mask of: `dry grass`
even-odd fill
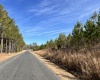
[[[49,51],[45,49],[43,50],[33,51],[36,53],[40,55],[43,55],[47,52]]]
[[[0,56],[0,62],[1,62],[15,55],[16,54],[9,54],[1,53]]]
[[[10,54],[4,53],[0,53],[0,62],[1,62],[9,58],[19,54],[25,51],[20,51],[22,52],[14,53],[8,53]]]
[[[57,75],[59,75],[57,76],[61,79],[59,80],[78,80],[75,76],[65,70],[61,68],[55,64],[51,62],[49,62],[51,61],[44,58],[41,56],[40,55],[43,55],[45,52],[46,51],[48,50],[40,50],[38,51],[34,51],[33,55],[35,53],[37,54],[35,54],[45,65]],[[38,53],[39,55],[37,55]]]
[[[73,53],[75,54],[67,53],[63,53],[60,51],[55,52],[57,53],[50,52],[52,53],[45,52],[41,54],[39,55],[41,55],[47,59],[48,59],[53,62],[60,66],[61,67],[72,73],[80,79],[83,80],[100,80],[100,57],[97,57],[100,55],[99,51],[97,55],[97,53],[90,53],[88,50],[87,54],[79,53]]]

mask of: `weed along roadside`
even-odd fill
[[[94,56],[90,54],[89,54],[86,56],[82,54],[68,54],[65,56],[62,54],[60,53],[63,53],[58,51],[57,54],[51,53],[50,51],[46,50],[38,50],[40,51],[35,51],[33,52],[43,57],[48,60],[49,60],[57,65],[63,69],[67,72],[67,71],[77,77],[79,79],[76,79],[76,80],[80,79],[78,80],[99,80],[100,78],[99,78],[100,76],[99,71],[100,61],[99,63],[100,59],[99,61],[100,57],[97,61],[97,57],[96,59],[95,56]]]
[[[26,51],[24,49],[23,51],[15,53],[8,53],[10,54],[5,53],[1,53],[0,56],[0,62],[2,62],[12,57],[22,53]]]
[[[50,61],[51,60],[46,59],[42,56],[45,52],[45,50],[38,50],[40,51],[35,51],[31,53],[35,54],[45,65],[52,71],[62,80],[80,80],[77,78],[73,75],[62,68]]]

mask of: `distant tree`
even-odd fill
[[[81,40],[82,42],[83,34],[83,28],[82,23],[78,21],[76,25],[75,24],[74,28],[72,32],[74,44],[74,47],[79,48],[80,46]]]
[[[92,45],[95,39],[96,34],[95,36],[96,31],[96,27],[92,21],[91,20],[87,20],[87,21],[84,27],[85,29],[85,36],[87,44]]]
[[[73,47],[72,46],[72,35],[70,33],[67,37],[67,43],[66,47],[69,48]]]
[[[62,48],[60,47],[65,48],[67,43],[66,40],[67,42],[67,38],[65,34],[64,33],[60,33],[58,39],[57,37],[56,43],[58,47],[58,49]]]
[[[73,51],[77,50],[76,51],[87,49],[86,48],[90,50],[90,49],[99,43],[100,43],[100,12],[98,15],[95,11],[92,16],[88,19],[84,25],[84,27],[81,22],[78,21],[74,26],[72,33],[67,36],[63,33],[60,33],[58,37],[59,38],[57,38],[54,40],[50,39],[52,40],[46,42],[46,44],[40,46],[40,49],[43,49],[43,47],[49,49],[57,49],[66,48],[66,51],[68,48],[68,50],[73,52]]]

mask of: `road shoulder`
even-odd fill
[[[0,56],[0,62],[2,62],[10,58],[22,53],[25,52],[24,49],[23,51],[15,53],[8,53],[10,54],[5,53],[1,53]]]
[[[60,68],[60,67],[46,59],[45,59],[39,55],[33,52],[30,52],[33,54],[43,62],[48,68],[52,71],[62,80],[78,80],[75,76],[68,72]]]

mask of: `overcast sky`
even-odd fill
[[[14,19],[16,23],[19,27],[21,33],[22,33],[24,40],[26,43],[27,44],[34,43],[32,42],[37,42],[39,45],[46,42],[47,40],[54,39],[57,37],[58,37],[59,33],[65,33],[67,35],[72,32],[74,25],[77,21],[82,21],[80,22],[85,23],[88,18],[92,15],[94,11],[99,11],[100,5],[100,0],[0,0],[0,4],[2,4],[6,10],[7,10],[10,17]]]

